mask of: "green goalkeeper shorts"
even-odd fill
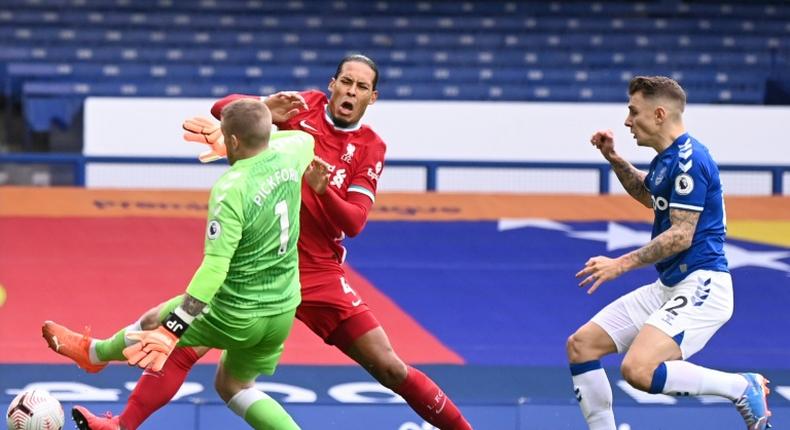
[[[223,350],[222,363],[234,378],[243,382],[253,381],[260,374],[273,375],[284,348],[284,342],[290,333],[294,320],[296,309],[276,315],[240,320],[226,316],[212,308],[208,312],[196,318],[180,339],[178,346],[204,346]],[[183,302],[183,294],[168,300],[160,313],[160,321]]]

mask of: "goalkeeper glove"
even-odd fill
[[[209,145],[211,149],[200,154],[198,159],[203,163],[208,163],[219,159],[225,157],[227,153],[222,132],[219,124],[209,119],[201,117],[196,117],[185,120],[182,126],[185,131],[183,138],[187,141],[201,143]]]
[[[189,328],[189,322],[195,319],[179,309],[177,309],[164,320],[162,325],[153,330],[137,331],[125,333],[127,337],[138,342],[124,349],[123,353],[129,365],[136,366],[156,372],[161,371],[167,359],[172,352],[181,336]]]

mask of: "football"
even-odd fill
[[[46,391],[38,389],[34,389],[19,393],[12,401],[7,411],[7,424],[9,430],[62,430],[64,423],[64,413],[61,405],[59,401]]]

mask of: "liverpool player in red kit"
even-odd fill
[[[375,199],[378,179],[383,167],[386,145],[370,127],[359,124],[367,108],[377,100],[378,71],[374,62],[363,55],[351,55],[342,60],[329,84],[330,99],[320,91],[284,92],[260,100],[271,109],[275,124],[281,129],[303,130],[315,137],[315,155],[326,162],[322,169],[303,181],[301,217],[301,232],[298,243],[302,301],[297,310],[297,317],[328,344],[333,345],[358,363],[383,385],[398,393],[426,421],[441,429],[472,429],[455,405],[431,379],[418,370],[404,363],[393,350],[386,333],[364,301],[346,281],[342,264],[346,251],[341,242],[347,236],[355,236],[362,230]],[[134,429],[156,410],[165,405],[177,391],[192,365],[206,352],[207,348],[177,348],[170,357],[160,375],[143,374],[120,418],[95,417],[81,407],[80,413],[89,415],[87,429]],[[48,321],[43,328],[44,335],[53,350],[74,360],[81,367],[91,372],[100,371],[109,360],[123,360],[122,349],[126,344],[125,329],[106,341],[94,340]],[[150,329],[158,323],[158,309],[152,309],[132,327]],[[259,96],[231,95],[216,102],[211,111],[217,119],[223,107],[240,98],[259,98]],[[221,143],[212,148],[221,149]]]

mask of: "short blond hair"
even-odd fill
[[[270,137],[272,122],[272,118],[271,113],[266,105],[259,100],[253,99],[239,99],[229,104],[222,109],[221,114],[222,121],[221,122],[223,133],[227,135],[235,135],[244,146],[251,147],[267,146]]]
[[[665,98],[678,102],[680,106],[680,112],[683,112],[686,104],[687,97],[685,92],[678,82],[666,76],[638,76],[631,79],[629,85],[628,94],[631,96],[638,92],[648,99]]]

